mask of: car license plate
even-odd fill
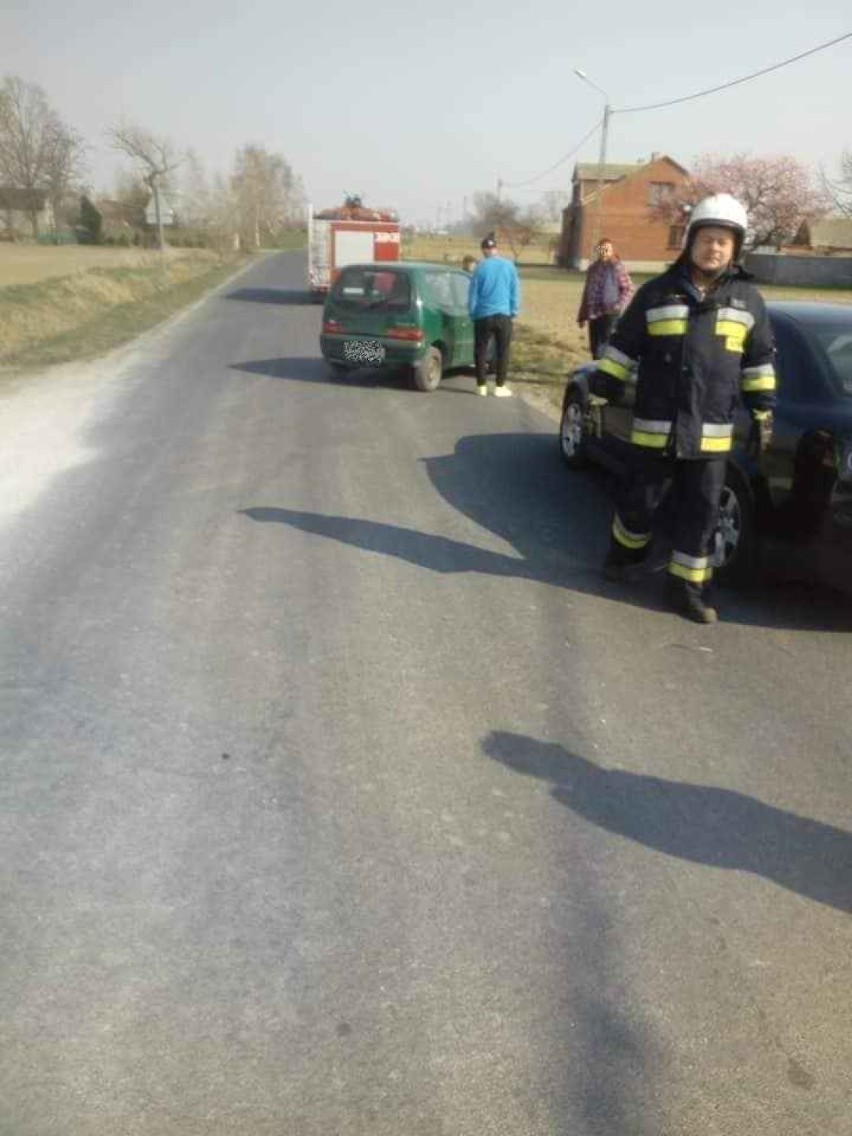
[[[379,366],[385,359],[385,346],[377,340],[353,339],[343,340],[342,348],[344,357],[348,362],[366,366]]]

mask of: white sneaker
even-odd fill
[[[477,384],[477,394],[481,396],[487,396],[488,391],[487,384]]]
[[[495,386],[494,393],[495,397],[503,397],[501,398],[511,397],[513,393],[509,387],[505,385],[501,386]]]

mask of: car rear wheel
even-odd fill
[[[719,517],[711,552],[715,578],[722,584],[744,584],[753,579],[757,569],[757,546],[754,507],[751,495],[741,475],[729,465],[726,472],[725,482],[720,500]]]
[[[413,367],[413,381],[416,389],[427,392],[434,391],[438,386],[441,380],[443,371],[443,358],[439,349],[435,347],[429,347],[420,362]]]
[[[588,464],[587,444],[586,411],[585,401],[581,392],[575,389],[569,392],[564,402],[561,420],[559,437],[561,454],[567,466],[572,469],[580,469]]]

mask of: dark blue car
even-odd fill
[[[745,450],[751,423],[744,409],[737,414],[735,444],[729,459],[716,542],[715,565],[719,579],[738,583],[753,576],[770,541],[791,565],[839,587],[852,588],[852,305],[803,302],[774,302],[767,304],[777,343],[778,400],[773,443],[758,463]],[[570,374],[564,394],[559,443],[565,463],[573,470],[595,462],[623,476],[629,475],[630,391],[623,405],[604,405],[588,393],[588,377],[595,367],[589,362]]]

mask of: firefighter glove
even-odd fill
[[[773,435],[773,416],[771,411],[759,411],[754,413],[749,447],[754,457],[758,457],[767,451],[771,443]]]
[[[591,394],[588,400],[586,411],[586,428],[591,435],[599,438],[603,436],[603,409],[606,405],[606,400]]]

